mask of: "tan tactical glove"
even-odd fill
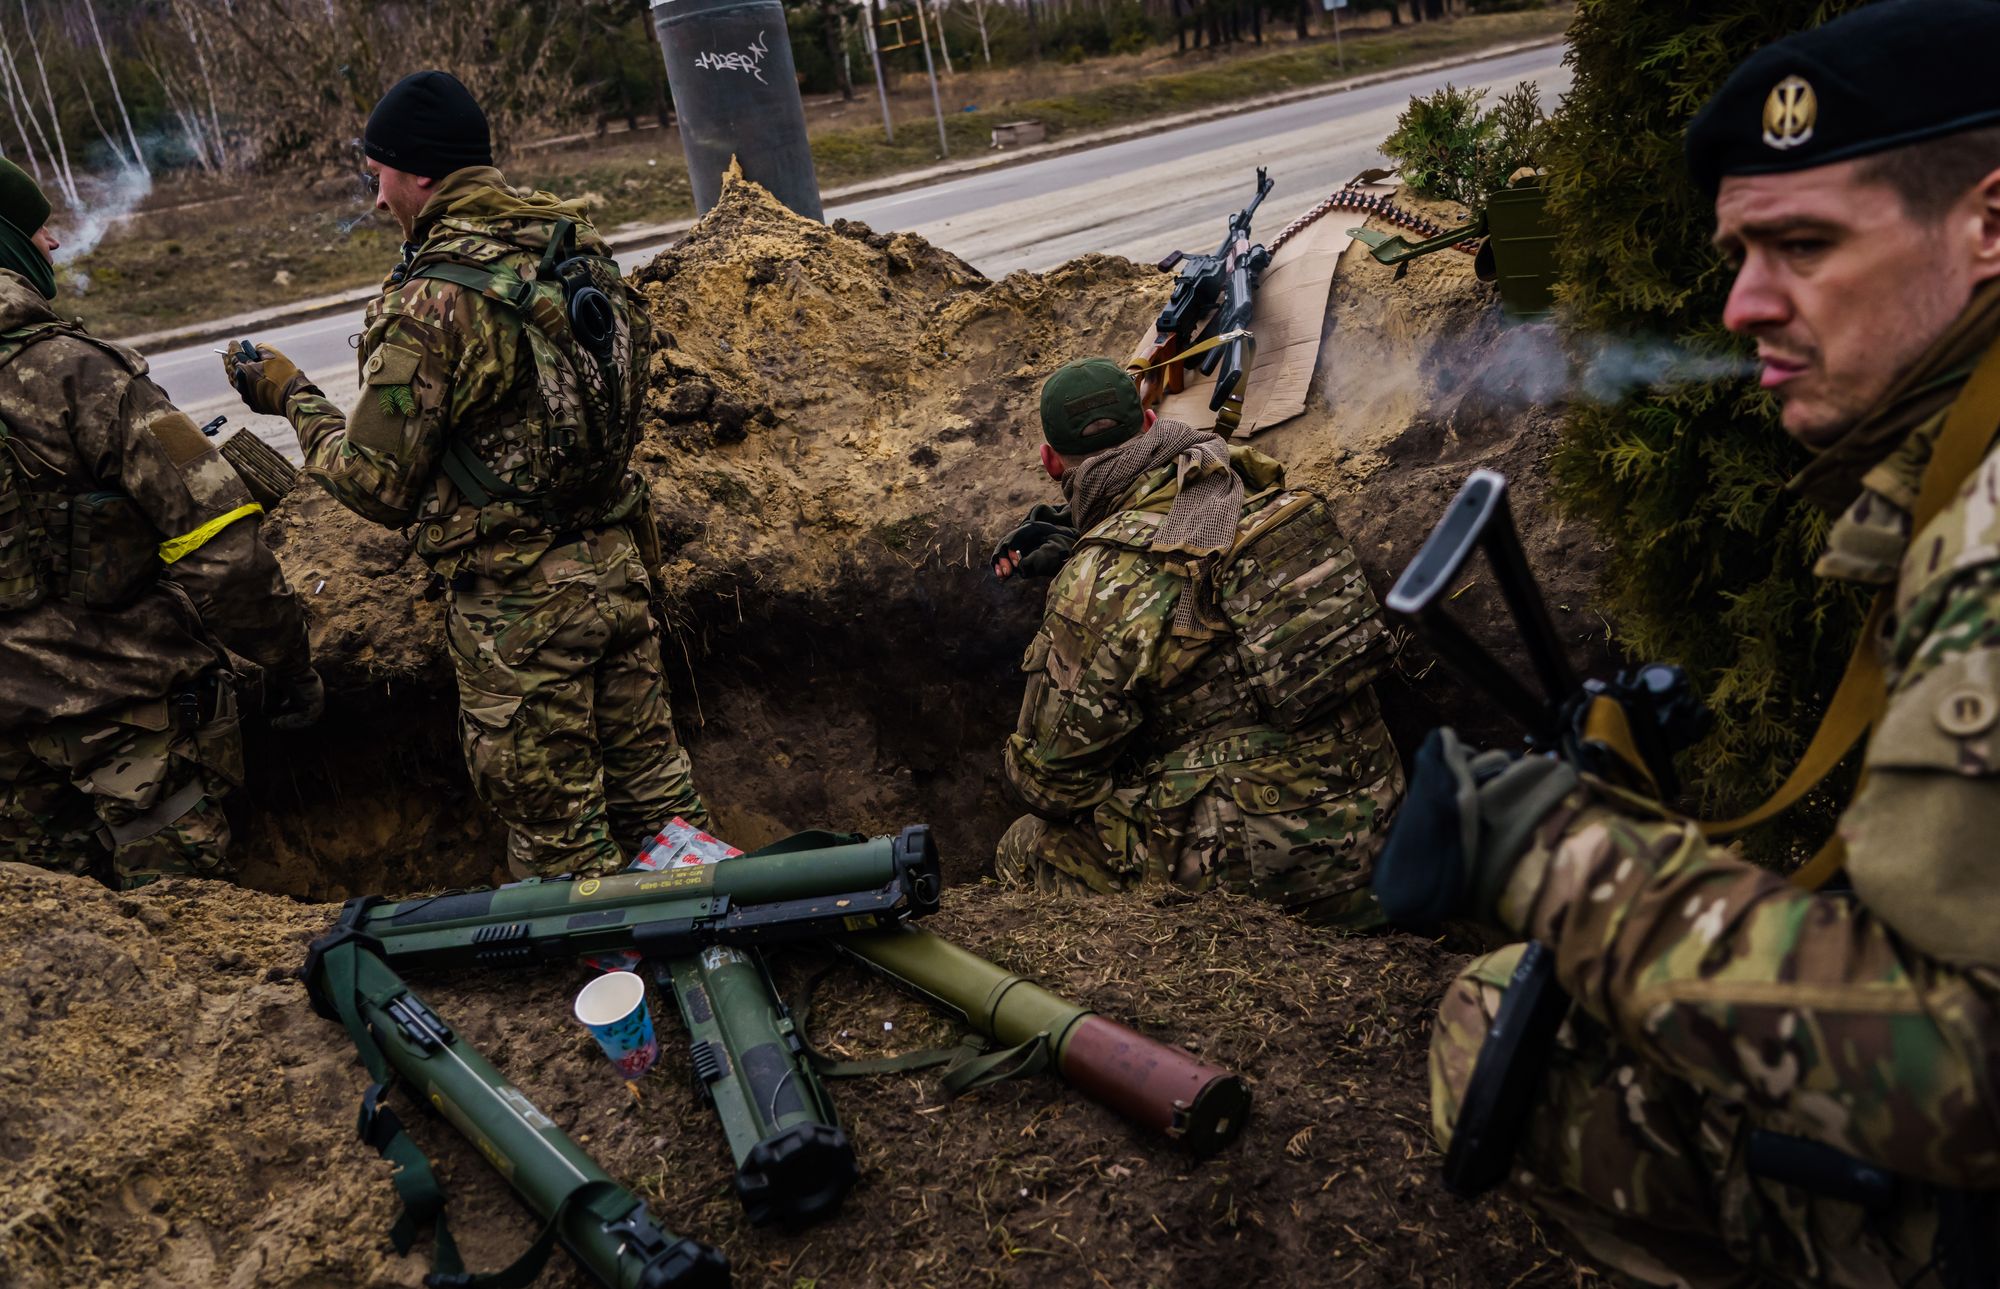
[[[231,344],[222,354],[225,375],[252,411],[268,415],[284,416],[288,400],[296,394],[307,392],[317,395],[322,393],[296,366],[290,359],[271,346],[240,340]]]

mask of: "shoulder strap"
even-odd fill
[[[434,260],[427,263],[419,262],[407,276],[406,280],[428,278],[447,282],[467,288],[514,309],[525,309],[532,295],[533,283],[512,274],[503,274],[491,268],[449,260]]]
[[[1893,601],[1893,588],[1876,595],[1848,665],[1800,763],[1766,802],[1738,818],[1702,824],[1703,833],[1711,837],[1735,833],[1784,812],[1817,786],[1841,761],[1878,718],[1886,702],[1886,680],[1875,642]],[[2000,429],[2000,344],[1994,345],[1976,367],[1959,397],[1954,401],[1922,477],[1910,529],[1912,542],[1937,518],[1984,459]],[[1845,847],[1836,832],[1790,879],[1798,886],[1817,890],[1845,865]]]

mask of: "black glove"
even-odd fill
[[[314,669],[309,667],[277,680],[275,694],[267,703],[269,723],[273,729],[290,731],[304,729],[316,723],[324,713],[325,693],[322,680]]]
[[[1374,870],[1373,890],[1386,918],[1396,925],[1428,929],[1453,916],[1493,922],[1497,904],[1534,828],[1579,781],[1575,769],[1566,762],[1542,755],[1513,756],[1501,751],[1474,752],[1446,726],[1429,734],[1415,757],[1407,791]]]
[[[1014,529],[996,545],[991,557],[997,577],[1008,577],[997,568],[1002,558],[1010,555],[1016,560],[1012,573],[1035,578],[1055,577],[1067,560],[1079,536],[1071,518],[1068,505],[1054,506],[1042,504],[1031,509],[1025,522]]]

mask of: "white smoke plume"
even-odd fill
[[[1512,402],[1538,406],[1573,402],[1612,403],[1644,390],[1739,379],[1756,374],[1758,364],[1748,356],[1697,352],[1668,341],[1653,338],[1609,335],[1560,337],[1551,325],[1519,326],[1503,334],[1467,371],[1451,372],[1452,359],[1443,357],[1440,385],[1458,385]]]
[[[107,176],[79,177],[78,185],[81,201],[56,224],[62,244],[54,257],[57,266],[68,265],[95,249],[113,224],[131,213],[152,191],[152,181],[149,175],[135,168],[125,168]]]

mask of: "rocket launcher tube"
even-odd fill
[[[673,990],[691,1040],[693,1068],[702,1090],[720,1117],[736,1165],[735,1190],[753,1224],[775,1220],[797,1225],[825,1215],[840,1203],[859,1175],[854,1152],[796,1030],[755,950],[714,946],[668,963]]]
[[[728,1260],[717,1250],[661,1229],[637,1196],[611,1179],[573,1140],[436,1015],[363,940],[342,928],[315,943],[306,963],[307,987],[316,1011],[328,1018],[365,1026],[364,1060],[376,1074],[369,1047],[377,1050],[400,1080],[450,1121],[505,1179],[532,1213],[555,1226],[552,1233],[599,1284],[609,1289],[713,1289],[729,1284]],[[364,1104],[363,1133],[371,1136],[378,1119],[372,1093]],[[477,1278],[445,1275],[426,1280],[439,1285],[471,1284]]]
[[[378,942],[382,958],[400,969],[521,964],[626,950],[661,959],[687,955],[714,943],[745,946],[816,938],[890,926],[937,910],[941,881],[936,851],[927,828],[913,825],[896,837],[747,855],[723,864],[634,872],[603,878],[530,880],[493,889],[400,901],[354,900],[343,909],[342,924]]]
[[[906,927],[843,938],[839,946],[903,985],[964,1018],[973,1029],[1006,1048],[1045,1040],[1061,1077],[1087,1095],[1134,1122],[1162,1133],[1197,1155],[1208,1156],[1228,1144],[1240,1132],[1249,1111],[1250,1090],[1238,1076],[1096,1014],[918,927]]]

